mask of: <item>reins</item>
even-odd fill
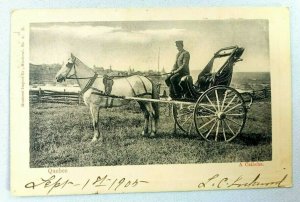
[[[134,74],[128,75],[121,75],[109,76],[107,77],[114,78],[122,78],[132,76],[138,75],[137,76],[153,77],[157,77],[172,74],[170,73],[165,73],[163,74],[159,74],[155,75],[151,74],[147,75]],[[80,77],[74,78],[70,77],[66,77],[66,79],[90,79],[95,77],[93,76],[91,77]],[[98,78],[103,78],[106,76],[99,75],[96,73],[94,73],[98,75],[97,79]],[[70,76],[76,75],[74,74]]]

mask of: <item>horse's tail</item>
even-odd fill
[[[151,81],[152,85],[152,99],[159,99],[159,87],[161,87],[157,84],[153,84],[155,83]],[[151,102],[152,106],[154,110],[154,119],[157,119],[155,120],[159,119],[159,103],[157,102]]]

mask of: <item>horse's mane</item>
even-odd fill
[[[91,68],[84,64],[81,60],[74,56],[73,56],[75,59],[75,63],[77,66],[81,66],[85,68],[94,72],[95,74],[95,71]]]

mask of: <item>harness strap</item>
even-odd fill
[[[148,94],[147,89],[144,82],[140,77],[139,75],[138,77],[142,83],[146,94],[147,92]]]
[[[132,90],[134,96],[136,96],[136,94],[130,82],[127,78],[126,76],[125,78],[126,80],[129,84]]]
[[[80,93],[80,95],[82,95],[92,86],[96,79],[97,79],[98,75],[96,72],[94,75],[88,82],[84,88]]]
[[[105,99],[106,99],[105,102],[105,108],[109,108],[113,107],[113,104],[114,98],[109,96],[106,96]]]
[[[106,96],[105,104],[105,108],[108,108],[108,102],[109,98],[107,97]]]
[[[113,107],[113,100],[115,99],[111,98],[110,106],[108,107]]]
[[[103,93],[104,95],[104,92],[103,91],[98,89],[94,87],[89,88],[96,91],[98,91],[98,93]],[[93,95],[93,92],[92,93]]]

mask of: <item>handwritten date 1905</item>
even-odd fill
[[[63,177],[58,178],[54,175],[50,176],[52,177],[46,178],[41,178],[37,182],[33,182],[33,181],[26,184],[25,183],[25,188],[30,189],[34,189],[38,187],[46,190],[49,195],[53,190],[58,188],[63,189],[68,186],[77,187],[81,190],[87,189],[88,186],[90,191],[91,190],[95,190],[96,193],[99,193],[101,191],[110,191],[108,190],[118,191],[118,189],[125,188],[125,189],[137,187],[138,185],[146,183],[150,183],[148,181],[136,179],[132,180],[129,180],[125,178],[111,178],[107,175],[103,176],[97,176],[96,178],[92,179],[83,180],[83,182],[76,183],[72,181],[69,179],[63,179]]]

